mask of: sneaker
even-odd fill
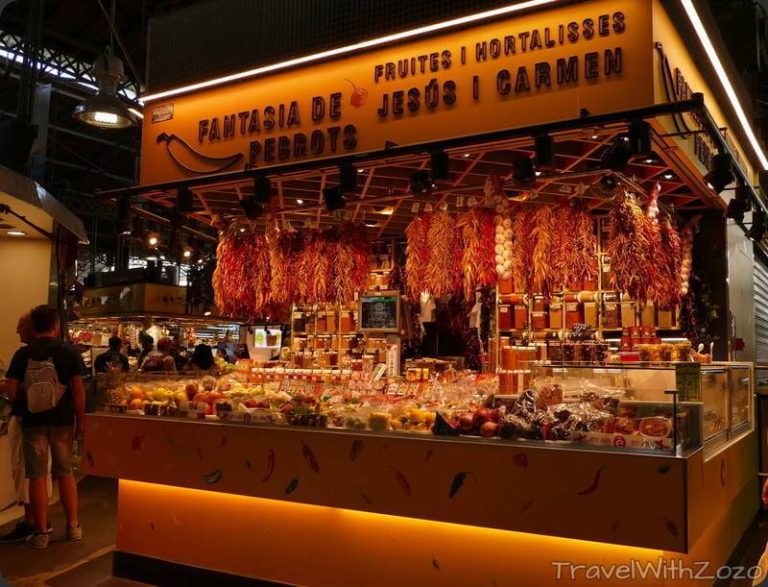
[[[23,541],[34,532],[34,527],[23,520],[20,520],[12,531],[0,537],[0,543],[15,543]]]
[[[82,530],[79,524],[77,526],[67,527],[66,537],[69,542],[79,541],[82,539]]]
[[[31,548],[38,549],[44,549],[48,547],[49,539],[49,533],[39,533],[35,531],[27,537],[25,541],[27,546]]]

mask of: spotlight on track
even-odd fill
[[[425,170],[421,170],[411,174],[409,180],[410,192],[415,195],[425,194],[431,191],[435,187],[429,172]]]
[[[704,179],[708,186],[718,194],[724,190],[726,186],[733,182],[735,178],[733,171],[733,161],[731,155],[727,153],[719,153],[713,156],[711,166],[710,172],[705,175]]]
[[[555,156],[554,141],[553,137],[547,134],[541,134],[543,135],[538,135],[534,138],[535,156],[535,162],[536,170],[545,170],[550,171],[555,168]]]
[[[450,179],[450,159],[447,153],[442,150],[437,150],[430,153],[430,174],[433,182]]]
[[[524,157],[519,157],[513,161],[513,167],[512,178],[516,184],[522,187],[530,187],[535,183],[536,174],[533,161],[531,157],[523,156]]]
[[[745,214],[749,207],[749,201],[747,195],[747,188],[740,182],[736,189],[732,200],[728,204],[726,215],[726,217],[734,220],[739,224],[743,223]]]
[[[632,155],[628,142],[625,137],[617,137],[603,155],[601,161],[601,167],[615,171],[622,171],[627,165]]]
[[[264,209],[254,194],[250,196],[247,196],[240,201],[240,205],[242,208],[247,219],[251,220],[255,220],[264,214]]]
[[[182,186],[178,191],[177,195],[176,208],[179,214],[187,214],[193,212],[193,192],[186,186]]]
[[[356,169],[352,164],[346,163],[339,166],[339,188],[344,195],[351,195],[356,193],[358,184],[358,174]]]
[[[271,184],[269,178],[265,175],[257,175],[254,179],[254,197],[257,204],[265,204],[269,203],[271,194]]]
[[[631,153],[636,157],[640,159],[644,159],[650,157],[652,153],[652,148],[651,129],[650,124],[642,120],[631,122],[628,129],[628,146]]]
[[[346,197],[340,186],[324,188],[323,195],[326,209],[330,212],[343,209],[346,204]]]
[[[762,207],[758,206],[757,210],[754,211],[752,215],[752,224],[746,236],[754,242],[761,242],[765,236],[766,230],[766,217]]]

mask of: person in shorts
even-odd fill
[[[54,408],[36,413],[30,413],[28,403],[22,418],[22,433],[26,477],[29,481],[29,495],[36,530],[26,539],[27,545],[33,548],[46,548],[50,539],[47,531],[48,511],[48,499],[46,481],[49,452],[52,458],[51,474],[59,483],[59,490],[67,521],[66,536],[69,541],[81,541],[82,535],[78,517],[78,502],[77,487],[73,472],[73,443],[76,435],[81,435],[85,408],[85,391],[82,378],[85,368],[80,354],[75,346],[60,341],[60,324],[56,310],[49,306],[38,306],[31,311],[30,316],[35,338],[29,345],[18,350],[12,359],[7,374],[8,395],[12,400],[25,396],[20,390],[24,383],[28,360],[43,361],[50,359],[53,363],[59,383],[65,388],[65,392]]]
[[[31,506],[29,502],[28,482],[25,475],[23,452],[22,429],[21,420],[26,407],[23,398],[17,398],[12,405],[8,433],[10,444],[11,469],[16,491],[18,505],[22,505],[24,509],[24,518],[19,520],[12,531],[0,537],[0,544],[8,543],[21,542],[34,532],[34,519]],[[30,315],[28,311],[19,318],[16,331],[22,344],[27,345],[34,341],[34,332],[31,325]],[[50,522],[47,531],[51,532]]]

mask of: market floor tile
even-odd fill
[[[81,542],[70,543],[65,540],[65,521],[63,509],[60,502],[50,507],[50,516],[54,531],[48,549],[41,551],[29,549],[22,544],[0,545],[0,573],[4,579],[16,587],[24,587],[38,585],[54,584],[51,580],[55,577],[105,555],[111,560],[111,553],[114,548],[116,536],[116,500],[117,484],[115,480],[93,477],[88,477],[79,482],[80,500],[80,516],[84,537]],[[10,522],[0,528],[0,534],[11,530],[15,522]],[[78,585],[89,585],[81,581]]]

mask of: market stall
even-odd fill
[[[87,243],[87,236],[82,222],[41,186],[30,179],[0,165],[0,271],[7,281],[2,291],[2,311],[0,315],[0,378],[4,374],[13,354],[20,344],[16,330],[19,317],[36,305],[48,303],[56,304],[58,288],[65,285],[59,281],[67,272],[78,243]],[[10,448],[6,434],[8,417],[7,404],[4,400],[0,401],[0,509],[14,503],[16,498],[10,461]]]
[[[387,585],[405,574],[416,584],[551,584],[554,560],[611,565],[630,560],[724,564],[757,508],[752,365],[730,361],[727,327],[699,319],[712,314],[701,299],[702,285],[723,294],[739,280],[728,272],[725,246],[714,255],[699,248],[726,239],[721,191],[736,180],[746,191],[750,156],[717,129],[728,121],[661,4],[585,2],[462,29],[309,67],[190,94],[181,89],[148,100],[141,186],[105,198],[137,193],[173,211],[178,190],[192,190],[194,203],[186,218],[218,228],[219,241],[212,283],[218,310],[265,326],[258,339],[281,353],[239,364],[238,372],[217,380],[124,379],[114,386],[102,413],[87,416],[86,470],[120,479],[120,524],[115,565],[117,574],[147,579],[192,568],[292,584]],[[246,171],[200,170],[199,162],[226,160],[249,162]],[[221,540],[221,519],[253,520]],[[288,338],[269,330],[276,316],[287,316]],[[251,88],[262,104],[243,103]]]

